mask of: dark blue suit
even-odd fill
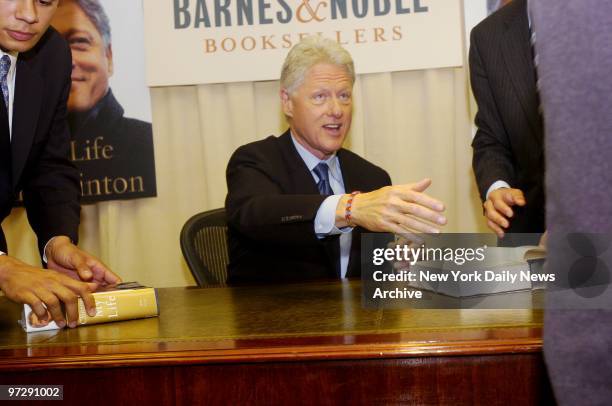
[[[57,235],[66,235],[76,243],[80,216],[78,172],[69,159],[70,137],[66,119],[66,105],[71,83],[71,56],[69,48],[65,41],[53,28],[49,29],[33,49],[18,55],[13,107],[12,137],[9,154],[7,150],[8,118],[5,107],[0,113],[0,122],[3,152],[0,156],[0,222],[10,213],[16,195],[22,191],[29,221],[38,238],[38,244],[41,251],[50,238]],[[0,229],[0,250],[7,251],[4,235]]]
[[[269,283],[300,282],[319,279],[338,278],[340,263],[339,235],[319,239],[314,232],[314,222],[318,209],[327,196],[321,195],[312,175],[293,144],[289,131],[278,137],[271,137],[239,147],[231,158],[227,168],[228,193],[225,204],[229,226],[229,245],[230,263],[228,267],[228,283]],[[340,149],[337,154],[340,164],[346,192],[358,191],[367,192],[392,184],[387,172],[348,150]],[[358,226],[353,231],[351,250],[346,277],[360,276],[360,236],[361,230]]]

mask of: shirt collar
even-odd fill
[[[329,174],[337,181],[341,183],[342,182],[342,178],[339,161],[336,152],[332,156],[325,160],[322,160],[318,158],[309,151],[298,142],[291,131],[291,138],[294,145],[298,153],[305,163],[308,169],[313,173],[313,169],[321,162],[327,163],[329,170]]]

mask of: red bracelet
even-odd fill
[[[353,191],[350,195],[347,201],[345,209],[345,219],[348,225],[351,226],[352,214],[352,212],[351,212],[353,200],[356,195],[362,193],[359,191]]]

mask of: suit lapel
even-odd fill
[[[291,180],[291,184],[298,188],[295,192],[297,194],[303,193],[308,194],[318,194],[319,190],[310,171],[301,157],[293,144],[289,130],[279,137],[281,147],[281,151],[288,168],[289,175]]]
[[[358,183],[355,178],[355,171],[354,167],[353,162],[350,158],[350,155],[346,154],[344,149],[340,149],[337,153],[337,156],[340,163],[340,169],[341,167],[343,181],[346,193],[350,193],[355,190],[359,190]]]
[[[16,81],[14,94],[11,149],[13,158],[12,162],[13,180],[14,184],[17,184],[26,163],[27,158],[31,148],[35,133],[41,106],[43,93],[43,80],[30,67],[25,59],[20,57],[17,63]]]
[[[515,7],[514,13],[507,18],[506,25],[506,31],[503,38],[502,51],[507,69],[507,73],[513,86],[533,132],[536,136],[538,142],[542,144],[542,135],[538,128],[541,128],[541,119],[539,115],[539,104],[536,86],[536,76],[531,45],[529,26],[526,7],[526,2],[523,0],[517,0],[512,4],[507,7]]]

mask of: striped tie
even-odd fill
[[[332,195],[334,194],[329,181],[329,172],[328,174],[329,169],[328,165],[324,162],[320,162],[313,170],[319,179],[317,186],[319,190],[322,195]]]
[[[0,59],[0,86],[2,90],[4,102],[8,114],[9,108],[9,92],[7,80],[8,73],[10,69],[11,65],[11,61],[9,56],[5,54]]]

